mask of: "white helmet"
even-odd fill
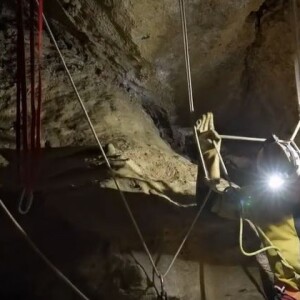
[[[293,175],[300,176],[300,154],[298,150],[288,141],[280,141],[274,134],[271,138],[266,140],[262,149],[258,153],[256,162],[257,166],[257,170],[260,172],[273,172],[275,171],[284,174],[288,176]]]

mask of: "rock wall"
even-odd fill
[[[95,148],[60,148],[43,151],[39,165],[38,181],[34,184],[34,201],[29,214],[22,216],[17,212],[18,202],[21,191],[15,176],[16,165],[13,151],[1,150],[8,163],[0,169],[0,196],[29,235],[48,258],[57,266],[91,299],[157,299],[161,292],[161,284],[154,272],[118,193],[111,183],[110,174]],[[259,273],[252,261],[247,259],[240,254],[237,243],[238,237],[237,222],[223,220],[205,210],[187,240],[181,252],[164,281],[164,288],[170,299],[200,299],[213,300],[220,297],[231,299],[265,299],[252,281],[261,286]],[[135,162],[123,157],[111,161],[117,179],[156,263],[158,269],[162,274],[166,271],[199,208],[194,205],[194,186],[187,169],[187,161],[177,161],[174,165],[180,176],[164,180],[150,179]],[[57,277],[32,250],[4,213],[0,227],[1,255],[4,259],[0,269],[0,280],[5,283],[0,286],[0,295],[2,299],[20,298],[25,299],[78,299],[73,291]],[[247,238],[246,247],[258,247],[257,240]],[[171,160],[163,165],[173,164]]]
[[[112,139],[114,129],[120,132],[118,122],[106,124],[100,121],[110,116],[121,121],[118,112],[125,118],[131,119],[141,111],[149,122],[159,119],[162,110],[165,122],[154,122],[160,131],[165,133],[169,125],[189,126],[189,116],[179,7],[176,1],[98,1],[94,0],[68,1],[56,0],[46,7],[46,13],[75,81],[100,135],[105,139]],[[265,135],[274,132],[285,135],[292,130],[298,117],[298,108],[293,70],[294,36],[291,27],[290,1],[255,0],[231,1],[207,1],[189,0],[186,5],[196,116],[208,110],[215,111],[218,129],[231,133]],[[43,114],[44,138],[54,145],[82,144],[92,140],[56,52],[46,32],[44,38],[44,93],[45,97]],[[15,90],[15,47],[16,33],[12,3],[4,0],[1,9],[1,101],[1,143],[9,146],[13,145],[13,130]],[[131,138],[124,118],[124,138]],[[122,111],[127,104],[131,106],[132,114]],[[146,125],[145,131],[157,132],[153,126]],[[152,107],[152,114],[148,116],[148,107]],[[169,133],[165,138],[173,138]]]
[[[190,221],[192,214],[184,209],[174,212],[171,199],[175,199],[184,205],[194,203],[196,172],[196,166],[176,153],[185,151],[182,140],[188,139],[190,122],[188,107],[179,5],[172,0],[55,0],[46,2],[45,12],[101,141],[105,144],[112,142],[126,162],[130,161],[127,171],[119,174],[122,189],[129,195],[138,218],[152,247],[157,239],[168,240],[160,255],[163,268],[180,241],[178,232]],[[294,37],[290,24],[290,1],[266,0],[206,0],[186,0],[186,6],[196,117],[210,109],[215,113],[217,129],[224,133],[264,136],[274,132],[283,137],[290,134],[298,118],[298,107],[293,69]],[[149,283],[130,254],[132,250],[151,272],[139,244],[132,235],[130,222],[124,222],[123,209],[106,201],[111,200],[115,205],[116,193],[109,174],[100,180],[97,168],[84,177],[82,168],[90,154],[68,153],[72,159],[63,164],[66,148],[59,148],[43,168],[47,185],[36,187],[39,201],[30,218],[25,217],[21,220],[33,236],[53,258],[61,257],[58,261],[88,293],[96,298],[114,299],[139,299]],[[166,282],[167,288],[173,299],[199,299],[200,292],[201,299],[262,299],[240,271],[241,258],[236,248],[236,225],[213,217],[206,219],[196,228],[196,232]],[[45,31],[43,55],[43,142],[52,147],[58,147],[93,144],[93,138],[65,74],[52,42]],[[16,31],[13,1],[3,0],[0,4],[0,147],[14,148],[16,54]],[[3,253],[8,259],[0,278],[14,278],[20,264],[22,270],[14,282],[18,293],[39,299],[47,292],[52,299],[74,299],[74,295],[61,286],[32,257],[31,266],[16,257],[15,245],[25,246],[11,231],[6,223],[1,235],[6,243]],[[14,163],[13,155],[1,160],[1,194],[14,212],[20,187],[11,168]],[[115,206],[117,215],[114,220],[115,227],[109,227]],[[206,298],[199,286],[202,280],[206,282]],[[12,291],[12,284],[6,288],[1,286],[4,296]],[[24,275],[29,270],[35,272],[24,284]],[[150,299],[157,296],[153,287],[148,290]],[[26,43],[28,45],[28,21],[25,21]],[[235,147],[228,145],[227,154],[233,154]],[[74,254],[68,257],[76,243],[80,244]],[[240,159],[253,148],[246,146]],[[38,279],[44,273],[44,286]],[[228,250],[219,255],[220,246]],[[43,224],[41,232],[37,229],[36,224]],[[203,280],[203,263],[207,274]],[[58,221],[56,231],[51,227]],[[166,218],[171,225],[163,225]],[[114,246],[108,251],[107,244]],[[98,161],[97,154],[92,157]],[[203,234],[204,240],[198,239]]]

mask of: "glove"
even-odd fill
[[[220,160],[217,151],[220,151],[221,145],[221,139],[216,130],[215,132],[213,115],[210,111],[209,113],[205,114],[197,121],[195,125],[196,133],[198,136],[205,163],[207,168],[209,180],[220,180]]]

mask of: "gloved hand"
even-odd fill
[[[198,136],[205,163],[207,168],[209,180],[220,180],[220,160],[216,148],[220,151],[221,145],[221,139],[217,132],[215,131],[213,114],[210,112],[205,114],[196,122],[195,126],[196,132]]]

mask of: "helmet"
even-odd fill
[[[256,165],[259,172],[271,171],[275,171],[289,175],[296,173],[300,176],[300,154],[298,150],[288,141],[280,141],[274,134],[271,138],[266,140],[263,147],[260,150],[257,156]]]
[[[268,182],[269,187],[273,190],[277,190],[281,186],[284,181],[288,181],[297,179],[300,174],[300,154],[298,149],[289,141],[281,141],[274,135],[269,139],[267,139],[262,148],[259,152],[257,156],[256,165],[259,176]]]

